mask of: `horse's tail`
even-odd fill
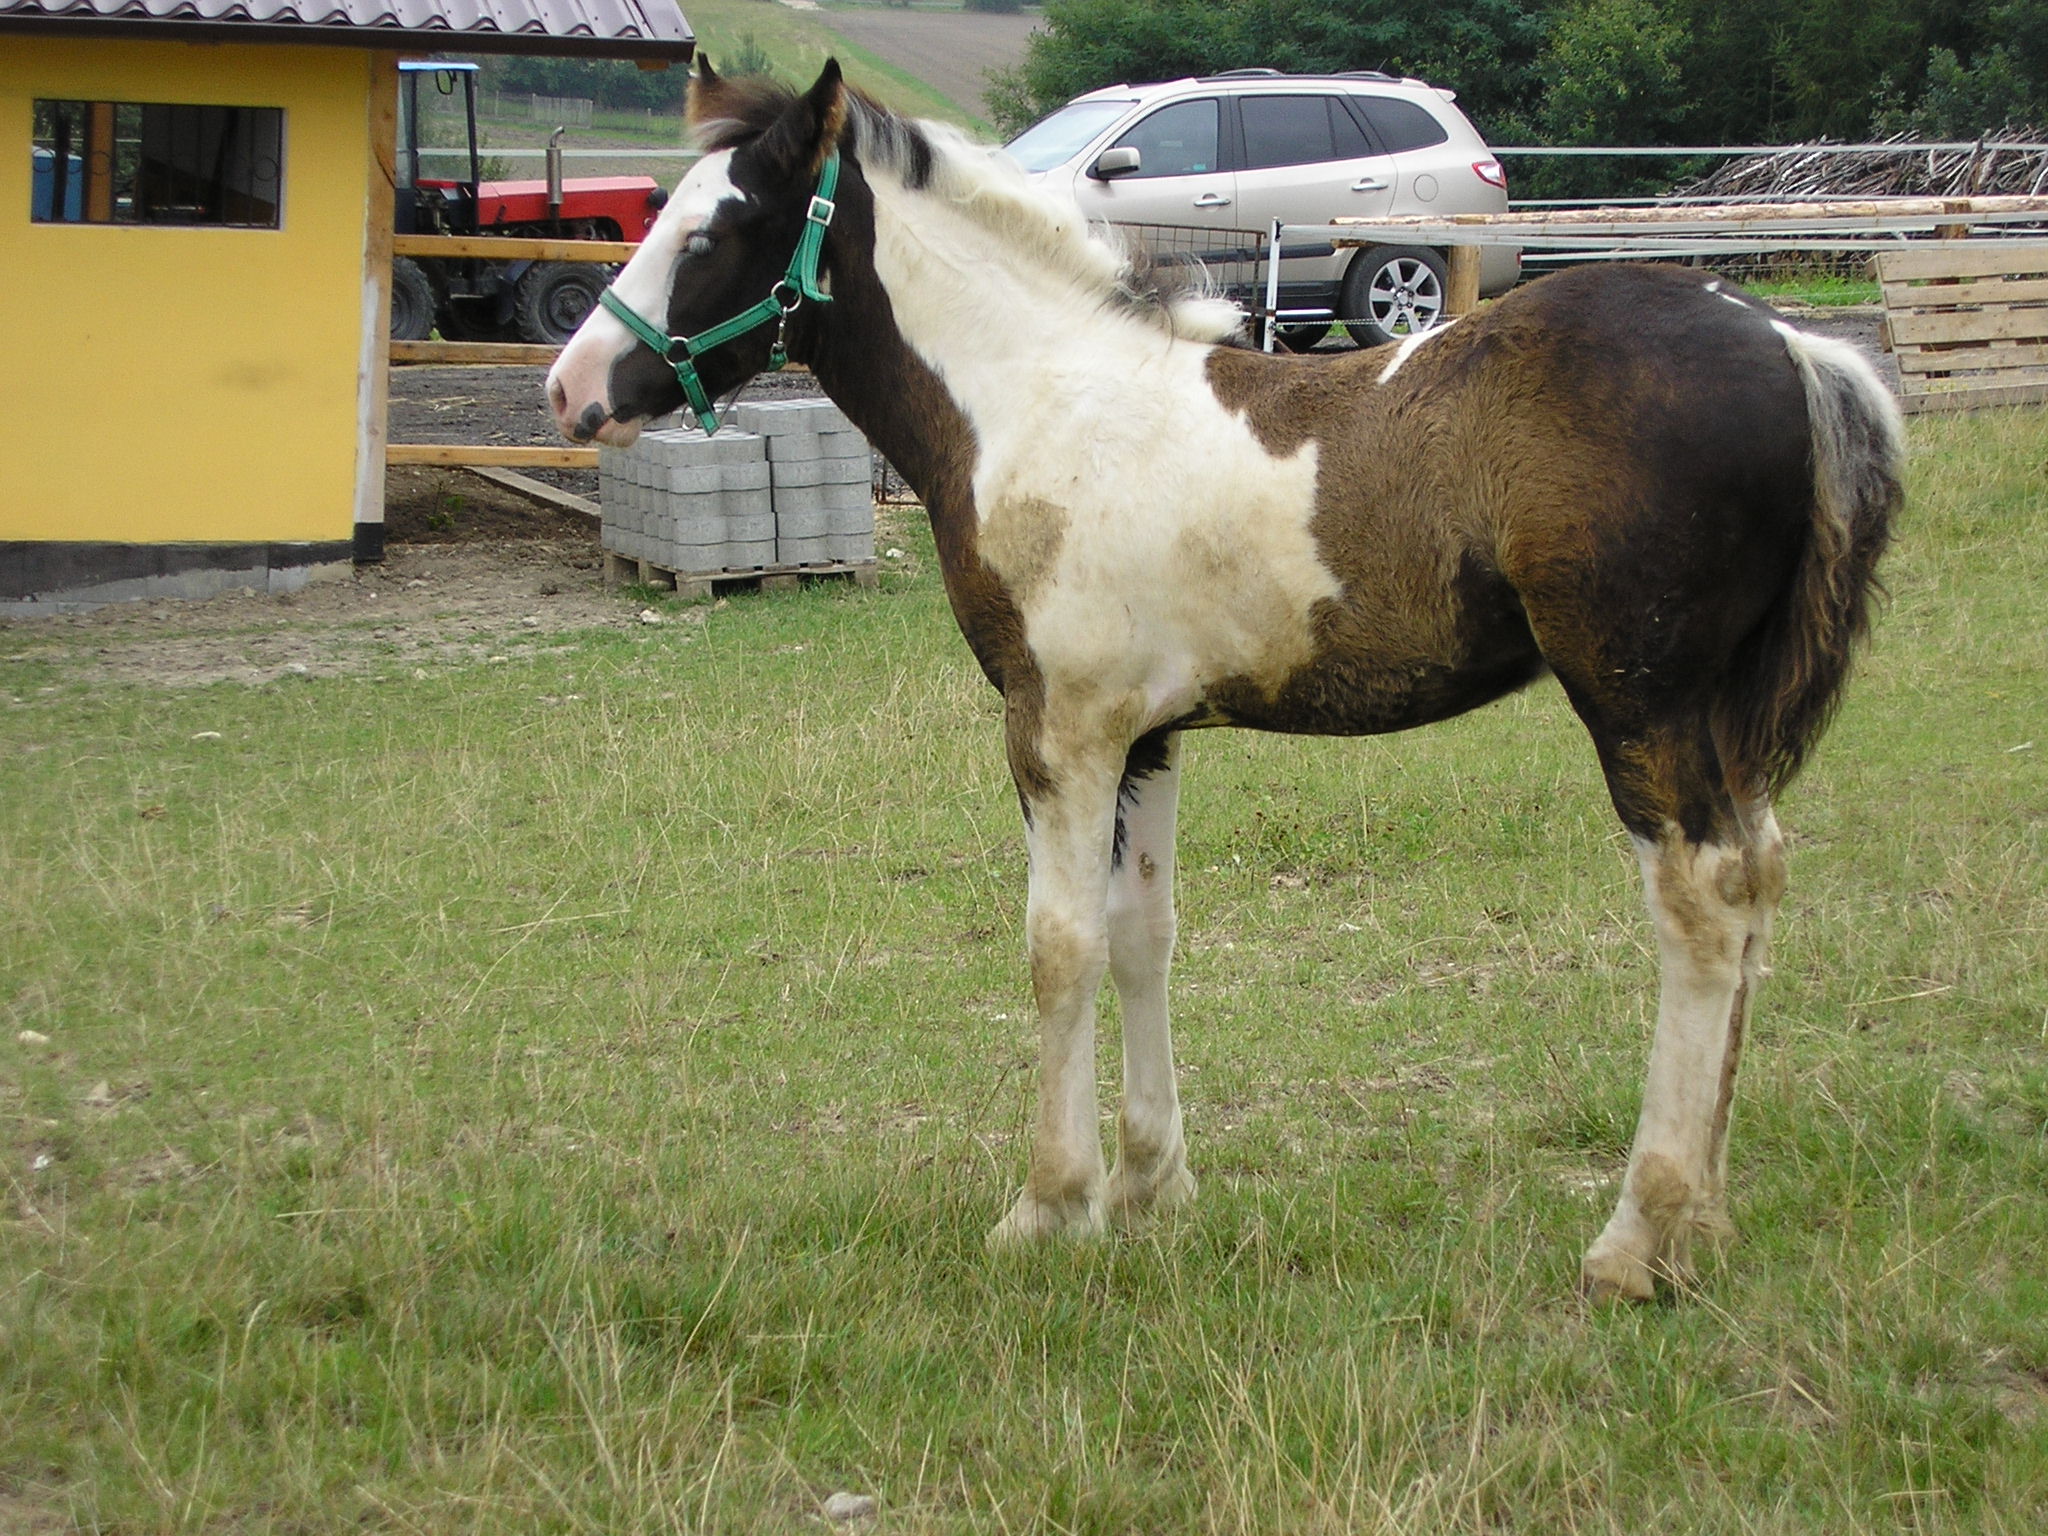
[[[1732,788],[1743,794],[1775,794],[1793,778],[1837,706],[1854,647],[1868,630],[1876,566],[1890,538],[1892,519],[1902,500],[1903,429],[1898,407],[1874,368],[1853,346],[1777,324],[1804,386],[1809,424],[1812,491],[1809,534],[1787,592],[1746,649],[1743,674],[1717,710],[1715,732]]]

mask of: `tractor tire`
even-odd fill
[[[390,305],[390,340],[414,341],[427,339],[435,322],[435,296],[432,285],[422,269],[410,258],[398,257],[392,261]]]
[[[604,268],[588,263],[548,262],[536,264],[520,277],[514,292],[514,324],[522,341],[559,347],[567,342],[596,304],[608,281]]]

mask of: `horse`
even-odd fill
[[[690,115],[704,154],[553,367],[545,389],[558,425],[572,441],[630,444],[646,420],[688,404],[715,430],[713,401],[787,356],[802,362],[923,500],[953,616],[1003,705],[1003,738],[1029,845],[1026,947],[1040,1033],[1038,1096],[1027,1173],[992,1245],[1134,1226],[1193,1198],[1168,1013],[1180,737],[1215,726],[1340,736],[1402,731],[1457,715],[1553,674],[1591,738],[1613,805],[1638,854],[1660,964],[1660,999],[1638,1124],[1612,1216],[1582,1256],[1580,1285],[1592,1298],[1642,1300],[1695,1282],[1696,1252],[1729,1239],[1727,1142],[1737,1068],[1787,871],[1774,805],[1829,720],[1869,620],[1877,566],[1901,500],[1902,425],[1888,391],[1854,347],[1799,332],[1724,281],[1671,265],[1585,267],[1528,283],[1477,314],[1374,350],[1326,357],[1270,355],[1231,342],[1242,316],[1221,299],[1170,284],[995,152],[942,125],[905,120],[847,86],[831,62],[807,91],[718,75],[700,55]],[[1115,1168],[1106,1169],[1097,1107],[1095,1008],[1106,970],[1122,1001],[1123,1088]]]

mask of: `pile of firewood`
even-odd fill
[[[1750,156],[1728,161],[1710,175],[1675,189],[1679,196],[1748,201],[1814,197],[1955,196],[2043,193],[2048,190],[2048,151],[2012,147],[2048,143],[2048,134],[2031,129],[2015,129],[1962,150],[1902,149],[1896,153],[1846,153],[1823,142],[1784,152]],[[1879,142],[1908,142],[1902,134]]]

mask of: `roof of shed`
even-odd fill
[[[179,38],[195,40],[323,43],[414,51],[444,50],[468,53],[516,53],[687,61],[694,50],[694,38],[675,0],[0,0],[0,32],[77,36]]]

